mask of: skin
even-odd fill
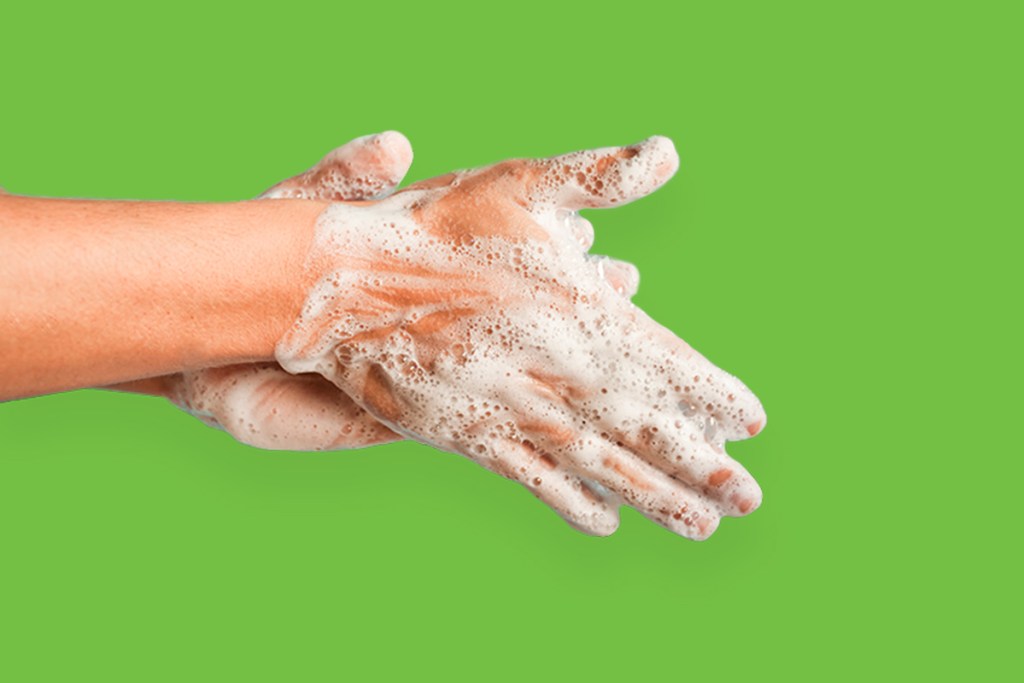
[[[266,449],[308,450],[337,450],[363,447],[402,439],[321,376],[314,374],[290,375],[276,363],[255,363],[194,371],[117,385],[108,388],[164,396],[209,425],[224,430],[243,443]],[[373,200],[391,194],[404,177],[412,161],[412,151],[407,139],[395,131],[356,139],[328,154],[309,171],[287,180],[260,194],[260,198],[301,198],[317,200]],[[595,257],[595,264],[611,286],[626,297],[635,294],[639,280],[637,269],[631,264],[606,257]],[[582,245],[589,246],[593,240],[593,229],[586,220],[574,215],[570,223]]]
[[[266,449],[311,450],[349,449],[393,441],[402,438],[373,418],[325,379],[315,374],[294,376],[282,370],[275,361],[203,369],[110,386],[111,389],[164,396],[209,425],[226,431],[243,443]],[[412,160],[412,150],[404,136],[393,131],[356,139],[328,154],[310,170],[276,185],[260,195],[261,200],[280,198],[335,201],[376,199],[392,192],[407,172]]]
[[[669,140],[656,137],[635,146],[575,153],[545,160],[512,160],[482,169],[459,172],[418,183],[371,205],[333,205],[322,215],[307,265],[317,282],[298,321],[277,347],[277,359],[289,372],[320,372],[381,422],[400,434],[468,457],[507,478],[519,481],[576,527],[593,534],[609,534],[618,526],[617,505],[626,503],[673,532],[697,540],[711,535],[723,515],[746,515],[760,504],[762,494],[750,474],[725,454],[723,442],[755,435],[766,421],[758,400],[737,380],[717,368],[611,288],[584,251],[589,244],[564,216],[580,208],[606,208],[631,201],[656,189],[674,173],[679,161]]]
[[[325,203],[317,192],[340,184],[328,161],[277,188],[276,199],[225,205],[67,201],[6,197],[0,200],[0,253],[13,254],[0,271],[4,325],[1,349],[11,362],[0,375],[1,399],[111,382],[133,381],[133,389],[168,395],[210,423],[275,447],[344,447],[394,438],[392,432],[465,455],[526,487],[578,529],[595,535],[614,532],[623,502],[679,535],[702,540],[715,530],[721,515],[745,515],[760,505],[760,490],[743,468],[724,453],[724,441],[752,436],[764,426],[763,410],[749,391],[629,303],[636,269],[587,256],[593,229],[575,210],[623,204],[656,189],[672,175],[679,161],[667,140],[654,139],[636,146],[577,153],[545,160],[516,160],[424,181],[377,202]],[[452,253],[448,264],[415,258],[440,245]],[[287,376],[269,360],[276,339],[276,360],[291,373],[321,373],[331,386],[309,375]],[[364,197],[380,197],[390,185],[363,180]],[[414,251],[411,259],[384,246],[392,239]],[[221,412],[196,402],[212,395],[221,396]],[[486,261],[489,245],[516,257]],[[324,287],[333,281],[345,282],[345,297]],[[366,424],[370,431],[343,431],[354,423]],[[505,377],[480,382],[498,367]],[[505,332],[484,329],[499,319]],[[303,408],[289,413],[292,395]],[[467,421],[461,410],[481,410]]]
[[[284,199],[217,204],[68,200],[3,195],[0,199],[0,353],[6,361],[0,369],[0,400],[109,384],[213,366],[272,360],[275,343],[297,313],[310,283],[305,278],[303,264],[316,218],[329,203]]]

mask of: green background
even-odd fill
[[[613,212],[590,212],[599,234],[594,251],[634,261],[644,277],[636,302],[754,390],[770,414],[764,434],[729,448],[762,483],[766,503],[750,518],[726,520],[708,543],[688,543],[625,509],[620,532],[604,540],[577,534],[522,489],[460,458],[409,443],[329,455],[262,452],[238,444],[157,399],[86,390],[0,405],[0,676],[8,680],[314,680],[441,676],[444,680],[588,679],[844,679],[997,678],[1020,668],[1020,518],[1019,363],[1021,185],[1020,22],[1010,3],[858,2],[563,4],[548,1],[455,7],[286,3],[227,10],[212,2],[90,8],[20,3],[0,15],[0,185],[23,194],[220,201],[250,197],[354,136],[391,128],[408,134],[417,153],[410,180],[507,158],[632,142],[658,132],[674,138],[683,161],[679,175],[657,195]]]

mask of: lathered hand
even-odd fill
[[[675,533],[697,540],[711,535],[723,515],[744,515],[760,505],[761,491],[750,475],[724,452],[724,441],[757,434],[766,420],[759,402],[741,382],[719,369],[620,295],[605,276],[606,268],[585,253],[591,229],[573,213],[581,208],[618,206],[654,191],[674,173],[679,162],[670,140],[653,138],[634,146],[581,152],[540,160],[514,160],[417,183],[381,201],[331,205],[320,217],[308,266],[315,284],[299,319],[278,345],[276,359],[290,373],[320,372],[394,432],[463,455],[523,485],[579,529],[594,534],[610,534],[618,524],[617,504],[624,502]]]

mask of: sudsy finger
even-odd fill
[[[531,445],[509,440],[499,440],[490,444],[486,455],[475,452],[473,456],[474,461],[504,477],[520,483],[542,502],[553,510],[575,529],[592,536],[609,536],[619,527],[618,505],[604,497],[579,477],[569,471],[548,454],[538,450]]]
[[[723,439],[716,433],[713,419],[692,414],[681,418],[672,419],[662,415],[651,417],[638,433],[617,435],[617,439],[633,453],[717,502],[723,514],[730,516],[743,516],[757,509],[763,500],[760,487],[746,469],[725,452]]]
[[[591,260],[595,265],[601,278],[606,282],[619,294],[627,298],[632,298],[637,292],[640,279],[639,271],[636,266],[631,263],[604,256],[592,256]]]
[[[175,402],[207,423],[225,430],[241,442],[263,449],[317,451],[357,448],[400,440],[399,436],[374,419],[328,381],[317,374],[291,375],[274,364],[262,363],[208,369],[184,374],[184,385]]]
[[[342,200],[361,200],[374,199],[391,193],[403,179],[412,162],[413,156],[411,145],[405,136],[395,131],[388,131],[383,133],[357,138],[329,153],[311,169],[297,176],[279,183],[262,194],[260,198],[286,198]]]
[[[593,479],[614,493],[626,504],[632,507],[649,519],[677,534],[695,540],[705,540],[717,529],[721,515],[715,503],[691,488],[622,448],[599,437],[594,436],[583,440],[578,452],[572,458],[574,470]]]
[[[543,418],[517,419],[517,428],[532,447],[544,451],[578,476],[597,482],[621,500],[657,523],[680,535],[702,541],[717,528],[720,512],[715,502],[693,487],[672,477],[662,469],[644,460],[606,436],[580,433],[566,409],[549,402]]]
[[[650,385],[666,387],[672,393],[678,410],[682,413],[695,411],[705,416],[714,418],[726,441],[743,440],[755,435],[764,428],[767,418],[759,399],[739,379],[719,368],[679,337],[636,307],[627,313],[636,325],[636,333],[643,342],[636,345],[636,356],[650,377]]]
[[[758,434],[766,426],[767,416],[759,400],[745,384],[737,378],[706,361],[697,367],[680,367],[670,358],[666,363],[679,408],[684,414],[696,412],[714,420],[726,441],[744,440]]]
[[[651,193],[663,185],[678,169],[679,159],[671,139],[655,136],[633,145],[580,151],[531,162],[535,172],[524,177],[534,178],[527,189],[527,198],[533,206],[540,208],[553,206],[573,210],[588,208],[609,208],[633,201]]]

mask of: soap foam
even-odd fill
[[[227,430],[239,441],[260,448],[274,450],[332,450],[340,447],[355,448],[393,441],[401,438],[367,413],[333,385],[318,375],[291,376],[274,363],[253,363],[185,373],[171,398],[176,404],[211,426]]]
[[[319,218],[310,264],[331,264],[309,294],[299,320],[278,345],[277,359],[288,372],[322,374],[395,432],[465,456],[524,485],[573,522],[592,533],[610,533],[618,521],[613,508],[622,501],[675,532],[699,540],[714,531],[721,516],[746,514],[760,504],[761,492],[753,478],[723,450],[725,440],[749,436],[752,424],[764,425],[763,409],[749,390],[633,306],[621,294],[633,285],[605,277],[606,264],[585,255],[586,230],[566,229],[567,210],[623,203],[658,188],[676,168],[675,152],[662,137],[637,146],[566,155],[547,162],[505,162],[486,169],[454,173],[444,181],[424,182],[370,206],[332,205]]]

